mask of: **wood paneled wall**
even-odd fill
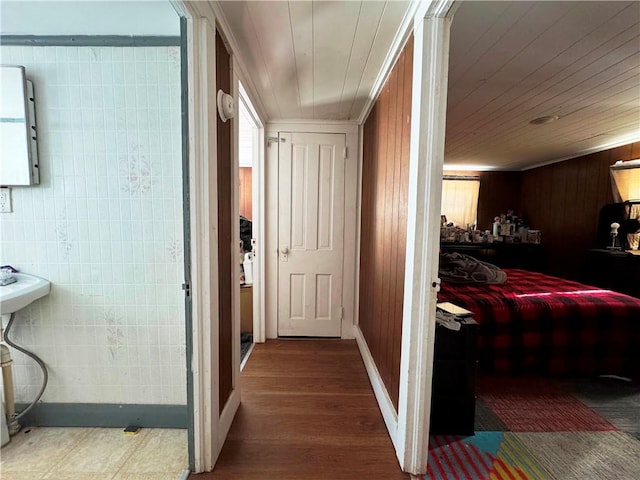
[[[532,228],[541,230],[545,263],[541,268],[554,275],[579,280],[584,267],[588,250],[597,246],[597,229],[600,210],[605,205],[613,202],[609,166],[619,160],[628,160],[640,158],[640,141],[628,145],[521,172],[480,172],[481,182],[478,209],[478,219],[481,229],[488,229],[494,215],[512,208],[521,215]]]
[[[219,269],[219,374],[219,407],[221,413],[231,393],[233,386],[233,369],[232,328],[233,324],[232,309],[232,288],[239,288],[239,285],[232,285],[232,268],[239,267],[231,261],[237,257],[231,250],[234,229],[238,229],[238,219],[233,218],[233,200],[232,196],[233,172],[231,149],[231,124],[234,120],[223,122],[217,116],[217,159],[218,189],[218,227],[219,243],[218,247]],[[216,31],[216,76],[217,88],[229,93],[231,92],[231,81],[230,56],[220,35]]]
[[[252,167],[240,167],[239,170],[240,183],[239,196],[239,209],[240,215],[250,220],[252,219]]]
[[[413,40],[410,39],[403,51],[364,125],[362,187],[362,205],[359,304],[359,324],[384,383],[396,409],[398,404],[406,243],[406,214],[407,206],[412,76]]]
[[[520,192],[521,180],[521,172],[480,172],[480,187],[478,203],[478,228],[482,230],[491,230],[494,217],[501,213],[506,213],[507,209],[512,209],[516,212],[521,214],[521,196]]]
[[[597,229],[599,213],[603,206],[613,201],[609,171],[609,166],[619,160],[628,160],[640,157],[640,141],[628,145],[521,172],[521,209],[525,219],[537,229],[541,230],[543,245],[547,260],[549,273],[569,278],[578,278],[581,271],[585,266],[585,261],[588,250],[597,246]]]

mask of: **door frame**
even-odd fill
[[[266,160],[264,173],[266,190],[265,243],[264,252],[266,272],[264,286],[266,304],[265,314],[262,318],[264,331],[268,339],[277,338],[278,298],[278,181],[278,142],[271,140],[278,137],[279,132],[304,133],[330,133],[345,134],[347,150],[345,174],[345,191],[343,267],[343,316],[341,326],[341,339],[355,339],[354,323],[356,316],[355,290],[356,286],[356,270],[359,262],[356,253],[357,203],[357,188],[347,189],[348,185],[356,186],[358,177],[358,124],[354,122],[328,121],[283,120],[268,123],[266,130],[267,143],[265,156]]]
[[[448,79],[450,30],[453,16],[461,3],[450,0],[437,0],[418,9],[414,21],[414,47],[410,153],[405,280],[398,410],[396,439],[394,445],[403,470],[412,474],[425,474],[427,469],[435,338],[437,292],[441,289],[438,276],[441,202],[445,139]]]
[[[399,399],[396,411],[362,333],[356,328],[356,337],[375,395],[401,467],[404,471],[414,475],[424,474],[427,470],[431,389],[433,374],[433,353],[435,342],[435,313],[440,281],[438,277],[439,253],[439,233],[445,134],[448,69],[449,35],[453,16],[461,3],[457,0],[434,0],[430,2],[413,2],[409,16],[398,31],[394,45],[385,61],[386,71],[381,72],[376,82],[375,93],[360,118],[360,163],[358,183],[359,199],[362,193],[363,126],[409,35],[414,34],[409,185],[407,204],[407,234],[403,308]]]
[[[240,402],[240,368],[239,341],[234,343],[233,357],[234,365],[233,390],[223,411],[219,414],[218,284],[225,279],[218,278],[217,195],[217,125],[215,33],[220,30],[231,56],[232,93],[237,100],[238,80],[242,81],[259,118],[264,126],[264,110],[252,81],[236,55],[237,43],[217,3],[186,0],[169,0],[186,26],[187,85],[182,84],[183,94],[187,94],[188,174],[190,238],[189,242],[191,275],[189,286],[191,298],[191,318],[187,320],[187,351],[190,356],[187,360],[187,391],[189,460],[191,472],[198,473],[212,470],[223,445]],[[239,340],[240,320],[239,307],[239,269],[233,269],[231,281],[238,285],[233,298],[233,330]],[[232,152],[235,179],[238,179],[237,152],[237,127],[232,127]],[[238,215],[237,185],[234,185],[234,213]],[[239,228],[235,230],[236,246],[239,240]],[[263,143],[259,150],[264,151]]]
[[[191,319],[187,321],[188,352],[192,358],[187,358],[187,405],[190,410],[188,432],[190,470],[197,473],[212,470],[223,444],[240,401],[239,383],[234,377],[234,387],[223,412],[219,411],[218,285],[220,280],[217,275],[218,268],[217,201],[217,146],[216,129],[217,122],[215,64],[216,17],[208,3],[199,3],[180,0],[171,0],[172,4],[186,26],[187,85],[182,85],[183,93],[187,95],[188,168],[189,210],[190,237],[189,242],[191,274],[186,287],[191,299]],[[232,311],[233,331],[239,331],[238,299],[234,297]],[[233,357],[239,372],[239,346]],[[229,281],[237,280],[237,271]]]
[[[242,102],[255,125],[252,139],[253,147],[252,176],[252,237],[257,240],[254,249],[255,255],[253,265],[253,343],[264,343],[266,339],[264,327],[265,303],[264,287],[265,283],[265,224],[264,177],[265,151],[265,131],[264,124],[253,103],[250,96],[244,87],[244,83],[239,74],[239,89],[238,102]]]

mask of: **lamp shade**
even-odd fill
[[[626,161],[619,161],[610,166],[610,172],[612,184],[613,195],[616,202],[636,201],[640,201],[640,159]]]

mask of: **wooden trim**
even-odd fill
[[[0,35],[0,44],[4,46],[28,46],[39,47],[62,46],[85,47],[149,47],[180,46],[181,40],[179,36],[141,35],[135,35],[131,36],[125,35]]]
[[[192,356],[189,360],[193,378],[193,399],[190,403],[193,410],[193,430],[194,474],[212,470],[221,450],[240,402],[240,381],[239,377],[240,355],[239,342],[232,342],[233,387],[224,407],[220,413],[219,387],[219,289],[220,275],[218,251],[219,236],[218,221],[217,91],[216,72],[216,17],[210,3],[184,0],[170,0],[176,10],[187,22],[189,170],[191,241],[192,289]],[[232,338],[239,338],[239,293],[232,289]],[[239,285],[239,269],[232,269],[229,280],[234,285]],[[237,77],[232,77],[232,94],[238,96]],[[239,232],[236,227],[231,235],[237,246],[239,241]],[[235,200],[232,215],[237,217],[238,206]],[[237,132],[232,128],[232,139],[237,138]],[[232,185],[232,193],[235,199],[236,185]],[[232,170],[237,179],[235,162]],[[231,74],[237,71],[231,63]],[[237,150],[237,145],[232,145],[232,153]]]
[[[216,19],[224,33],[224,37],[228,44],[229,50],[236,59],[236,72],[245,89],[263,126],[267,119],[266,110],[258,93],[253,80],[253,76],[249,74],[249,70],[245,67],[247,63],[240,55],[241,50],[238,47],[238,43],[219,3],[220,2],[201,2],[208,5],[214,14]]]
[[[194,428],[193,407],[194,401],[193,376],[188,359],[192,359],[193,349],[193,324],[192,320],[193,300],[191,293],[192,278],[191,249],[192,230],[190,220],[190,203],[191,197],[190,190],[189,134],[189,96],[183,92],[181,96],[181,128],[182,136],[181,140],[182,152],[182,192],[183,210],[184,278],[187,289],[185,293],[185,338],[186,342],[185,355],[187,398],[187,438],[189,469],[193,470],[195,465],[194,456]],[[181,90],[187,93],[189,89],[188,29],[186,16],[180,15],[180,34],[181,38],[180,55]]]
[[[238,113],[236,107],[236,115],[231,120],[231,155],[232,163],[231,167],[232,177],[231,187],[232,209],[232,236],[231,249],[232,257],[236,260],[234,265],[232,264],[232,307],[232,335],[231,339],[233,348],[232,355],[232,397],[237,394],[239,404],[229,410],[230,421],[232,421],[239,405],[241,387],[240,383],[241,363],[240,335],[241,331],[240,288],[240,271],[239,264],[242,260],[240,255],[239,248],[232,248],[240,244],[239,219],[239,129]],[[239,100],[239,80],[237,75],[236,60],[234,52],[230,52],[231,84],[231,93],[237,104]],[[221,422],[226,420],[224,409],[221,416]],[[225,438],[230,426],[222,429],[225,433]],[[233,405],[235,400],[231,397],[228,402]]]
[[[267,254],[266,247],[266,205],[265,160],[265,130],[262,126],[257,129],[257,137],[255,144],[258,148],[253,176],[253,207],[255,215],[257,209],[256,220],[254,224],[257,234],[253,237],[258,239],[256,261],[254,261],[254,342],[264,343],[266,339],[265,329],[266,307],[266,258]]]
[[[552,160],[521,168],[519,171],[526,171],[569,160],[589,155],[595,153],[603,152],[609,150],[619,147],[638,142],[640,142],[640,134],[636,133],[622,138],[610,143],[571,154],[567,156]]]
[[[389,49],[379,72],[369,93],[368,99],[361,113],[358,118],[358,124],[364,124],[391,72],[395,63],[402,52],[405,44],[413,31],[414,19],[421,5],[425,3],[421,0],[410,0],[410,4],[403,18]]]
[[[390,437],[397,453],[398,449],[397,443],[398,439],[398,417],[392,401],[384,384],[384,382],[377,368],[366,341],[359,327],[354,327],[355,338],[361,354],[372,387]]]
[[[215,168],[209,168],[209,153],[211,149],[215,150],[216,138],[207,110],[207,99],[211,88],[215,88],[215,79],[210,86],[208,81],[211,65],[215,60],[215,49],[209,57],[209,46],[207,42],[207,31],[211,29],[211,21],[201,16],[190,3],[176,1],[172,4],[186,18],[187,26],[189,154],[189,186],[191,194],[190,221],[192,229],[191,251],[192,333],[193,340],[191,365],[193,380],[193,436],[194,472],[202,472],[211,469],[216,455],[213,434],[217,425],[217,397],[214,386],[217,382],[217,358],[212,355],[211,344],[217,340],[217,276],[212,274],[212,267],[217,261],[216,239],[211,235],[209,227],[212,218],[216,218],[217,205],[215,191]],[[213,183],[213,192],[209,189]]]
[[[255,248],[256,254],[253,266],[254,283],[253,290],[253,339],[254,343],[264,343],[266,339],[265,331],[266,305],[265,293],[266,277],[266,256],[265,207],[266,203],[265,168],[265,124],[263,118],[255,107],[251,96],[244,86],[247,82],[245,81],[240,59],[234,53],[234,71],[239,81],[237,99],[242,101],[249,112],[255,125],[255,136],[253,140],[255,148],[252,170],[252,212],[253,236],[258,241]],[[233,36],[230,44],[234,45]]]
[[[345,121],[334,121],[302,120],[296,121],[278,120],[269,122],[267,125],[268,136],[277,135],[277,132],[283,131],[317,133],[334,133],[357,134],[359,125],[355,122]]]
[[[219,420],[216,440],[220,446],[220,451],[225,442],[239,406],[241,397],[240,390],[236,388],[232,391],[222,412],[221,412]],[[239,344],[241,342],[235,342]]]
[[[19,422],[24,426],[59,427],[91,427],[120,428],[124,425],[137,425],[143,428],[176,428],[183,429],[188,427],[188,405],[160,404],[79,403],[48,403],[37,402]],[[29,404],[17,403],[16,410],[23,411]]]
[[[363,176],[364,150],[364,125],[358,125],[358,151],[357,190],[356,229],[356,259],[354,302],[356,309],[354,316],[354,339],[358,335],[356,330],[360,330],[358,326],[360,322],[360,278],[361,262],[359,261],[361,253],[362,231]]]
[[[279,228],[278,221],[278,196],[279,182],[278,167],[279,144],[267,142],[265,154],[266,159],[264,172],[265,198],[265,229],[264,245],[262,249],[262,254],[265,264],[265,275],[266,279],[264,284],[265,300],[265,315],[262,319],[262,326],[266,339],[277,338],[277,322],[278,310],[277,306],[278,296],[278,244],[277,246]],[[277,130],[270,130],[268,126],[265,132],[266,137],[279,135]]]
[[[445,137],[449,39],[452,11],[452,2],[445,0],[430,4],[425,18],[416,15],[414,30],[414,51],[410,162],[407,229],[407,243],[402,338],[400,393],[398,411],[398,427],[397,454],[404,471],[414,474],[426,474],[429,434],[429,422],[435,331],[436,294],[439,289],[438,267],[439,229]]]

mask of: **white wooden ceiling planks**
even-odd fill
[[[528,2],[463,2],[453,19],[451,41],[445,164],[517,169],[640,139],[640,2],[564,2],[560,1]],[[363,113],[399,27],[410,6],[408,1],[365,1],[328,2],[324,1],[221,2],[222,10],[233,32],[265,108],[269,120],[285,119],[356,120]],[[548,125],[530,125],[530,120],[547,115],[560,117]]]
[[[341,2],[329,1],[286,1],[220,2],[223,13],[239,45],[240,54],[257,81],[256,84],[270,120],[295,119],[346,120],[358,118],[362,111],[409,5],[407,0],[380,1],[366,0]]]
[[[640,139],[640,4],[636,2],[537,2],[516,3],[492,2],[465,2],[458,11],[453,21],[447,128],[446,163],[458,165],[487,165],[496,168],[520,168],[603,148],[610,144],[617,144]],[[530,125],[530,120],[546,115],[558,115],[558,121],[545,125]]]

